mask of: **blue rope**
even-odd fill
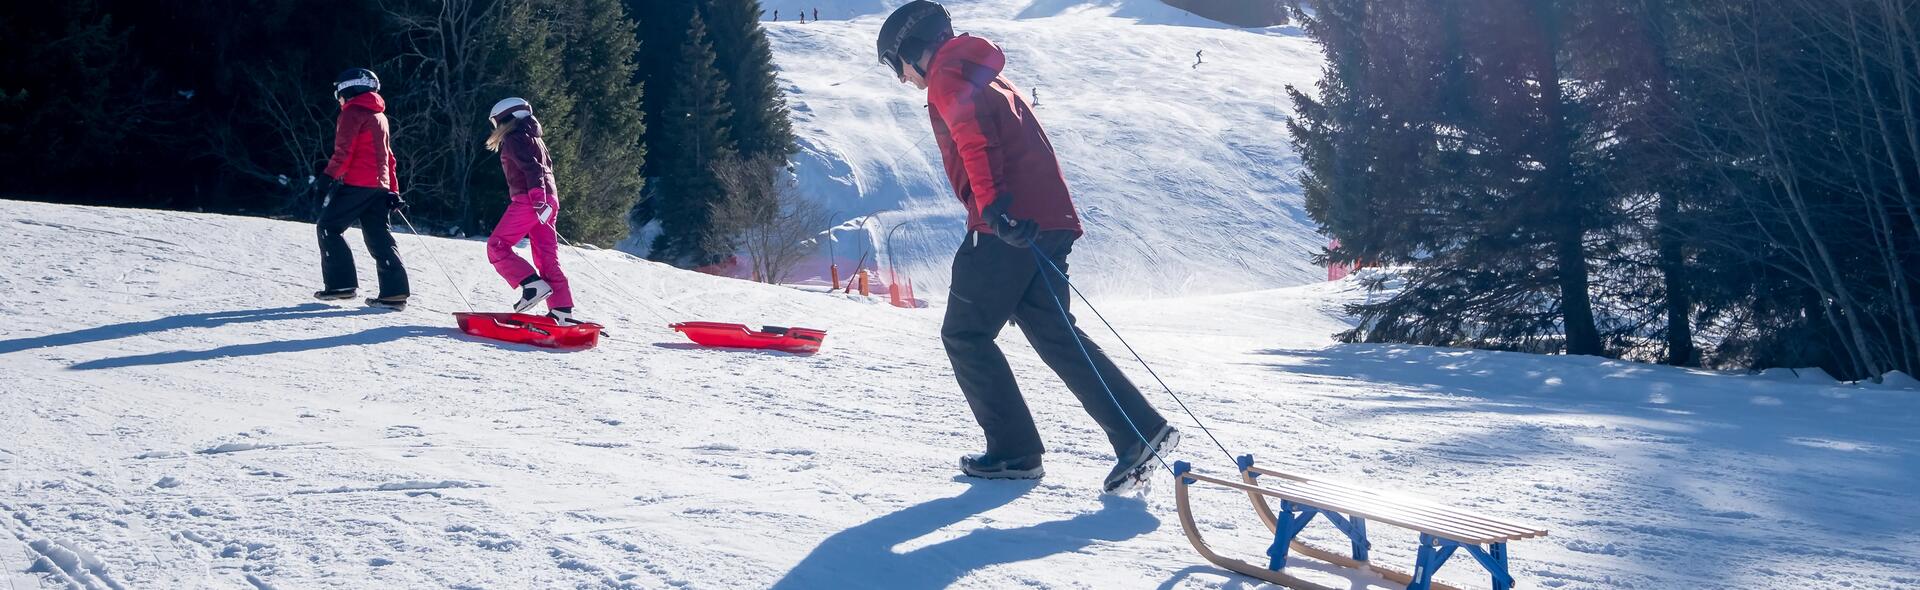
[[[1065,302],[1061,300],[1046,272],[1042,269],[1041,276],[1050,296],[1055,302],[1070,333],[1069,335],[1076,343],[1102,387],[1113,402],[1117,410],[1146,448],[1170,475],[1174,473],[1172,468],[1129,416],[1104,378],[1080,334],[1074,328],[1072,319],[1066,308]],[[1038,259],[1045,261],[1066,280],[1066,276],[1044,254],[1035,243],[1029,247]]]
[[[1211,431],[1144,359],[1118,332],[1116,328],[1094,307],[1089,299],[1067,278],[1065,273],[1050,258],[1039,256],[1055,273],[1060,275],[1073,294],[1079,295],[1081,300],[1123,345],[1128,351],[1194,422],[1202,431],[1227,457],[1230,463],[1238,465],[1238,460]],[[1048,287],[1051,294],[1052,289],[1049,281]],[[1039,251],[1036,245],[1035,251],[1038,256]]]

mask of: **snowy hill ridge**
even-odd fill
[[[948,3],[958,32],[985,36],[1008,52],[1007,77],[1037,104],[1036,111],[1059,155],[1088,233],[1075,249],[1075,273],[1092,293],[1138,297],[1234,292],[1303,284],[1325,276],[1308,259],[1325,244],[1304,212],[1295,176],[1300,164],[1287,141],[1285,84],[1312,87],[1322,60],[1314,44],[1289,29],[1234,29],[1186,13],[1154,0],[955,0]],[[783,10],[783,20],[766,24],[802,150],[795,159],[801,189],[823,201],[852,224],[837,232],[836,257],[844,269],[871,249],[881,261],[896,260],[927,293],[939,298],[945,291],[947,264],[964,231],[964,217],[947,184],[924,108],[924,93],[899,83],[874,60],[874,39],[885,16],[903,0],[776,0],[762,3],[768,11]],[[819,7],[820,22],[793,23],[796,12]]]
[[[937,340],[941,313],[686,273],[610,251],[562,251],[585,317],[607,322],[614,335],[592,351],[559,352],[473,339],[452,328],[462,296],[496,310],[513,296],[485,262],[483,241],[400,236],[417,300],[403,313],[311,302],[318,275],[312,226],[254,218],[0,201],[0,294],[0,512],[0,589],[571,588],[1249,588],[1248,582],[1203,565],[1182,536],[1165,484],[1138,498],[1101,497],[1098,486],[1112,460],[1103,437],[1016,333],[1001,338],[1049,447],[1046,478],[1031,484],[957,478],[953,460],[981,443]],[[1234,453],[1253,453],[1268,465],[1421,496],[1546,527],[1553,536],[1514,544],[1514,573],[1524,588],[1905,588],[1920,569],[1919,393],[1785,375],[1737,376],[1595,359],[1384,345],[1334,345],[1326,336],[1347,326],[1339,306],[1363,294],[1349,281],[1248,293],[1099,305]],[[814,356],[697,349],[663,324],[696,319],[826,328],[826,349]],[[1210,488],[1195,493],[1199,522],[1217,549],[1256,558],[1269,541],[1242,496]],[[1382,525],[1373,529],[1376,561],[1412,564],[1412,536]],[[1197,433],[1175,457],[1215,474],[1231,468]],[[1342,577],[1296,560],[1297,574],[1341,588],[1378,588],[1365,577]],[[1442,582],[1484,588],[1482,574],[1467,562],[1440,571]],[[1178,426],[1191,424],[1159,390],[1148,395]],[[1342,546],[1317,525],[1306,538],[1323,546]],[[1122,348],[1090,325],[1103,346]]]

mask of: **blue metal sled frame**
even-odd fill
[[[1373,573],[1408,590],[1461,590],[1432,580],[1434,575],[1459,549],[1464,549],[1490,573],[1494,590],[1512,590],[1514,583],[1508,568],[1506,543],[1470,544],[1422,533],[1415,568],[1412,574],[1374,566],[1369,562],[1370,542],[1368,538],[1367,519],[1287,500],[1278,493],[1259,487],[1258,478],[1263,474],[1284,475],[1254,467],[1252,455],[1238,457],[1242,483],[1193,474],[1189,462],[1174,462],[1175,497],[1183,529],[1196,550],[1211,563],[1238,573],[1298,590],[1334,590],[1327,587],[1294,577],[1285,572],[1286,559],[1294,553],[1347,568]],[[1275,537],[1267,552],[1267,565],[1262,567],[1216,554],[1201,538],[1190,508],[1188,487],[1200,481],[1239,490],[1248,494],[1257,514]],[[1350,542],[1350,556],[1308,546],[1296,538],[1316,517],[1322,518],[1346,535]],[[1276,512],[1268,500],[1269,496],[1281,500]]]

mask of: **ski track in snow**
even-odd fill
[[[256,219],[0,201],[0,226],[14,241],[0,269],[0,434],[0,585],[15,588],[737,588],[1247,588],[1250,582],[1205,565],[1182,538],[1163,475],[1141,499],[1100,497],[1097,484],[1112,460],[1097,429],[1014,333],[1002,337],[1050,447],[1048,478],[1033,484],[957,479],[953,460],[981,443],[937,342],[938,312],[695,275],[605,251],[562,253],[579,283],[582,312],[619,333],[594,350],[564,353],[465,338],[446,315],[456,287],[473,300],[504,305],[513,295],[489,270],[480,240],[428,239],[459,283],[450,287],[415,239],[401,241],[421,301],[402,313],[378,313],[305,301],[315,276],[310,225]],[[1914,420],[1920,392],[1770,376],[1742,376],[1601,360],[1387,345],[1332,345],[1340,304],[1362,295],[1351,281],[1233,295],[1106,304],[1103,310],[1234,452],[1253,452],[1264,464],[1405,492],[1546,526],[1552,536],[1513,544],[1515,573],[1526,588],[1902,588],[1920,584]],[[813,357],[688,348],[648,310],[674,300],[674,317],[827,328],[827,349]],[[1267,539],[1241,495],[1198,487],[1198,518],[1217,549],[1257,560]],[[1380,526],[1374,534],[1376,560],[1403,568],[1412,562],[1411,534]],[[1230,469],[1205,436],[1192,427],[1179,456],[1214,474]],[[1486,583],[1471,560],[1443,568],[1440,579],[1473,588]],[[641,301],[619,301],[580,256],[591,256]],[[1129,370],[1176,424],[1189,422],[1141,370]],[[1324,546],[1342,546],[1329,527],[1313,526],[1306,537]],[[1101,328],[1086,326],[1109,351],[1124,352]]]

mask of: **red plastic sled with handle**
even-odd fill
[[[463,332],[478,337],[550,348],[589,348],[597,345],[602,328],[600,324],[584,323],[568,326],[557,325],[549,317],[515,313],[492,313],[458,312],[454,314]]]
[[[716,347],[778,350],[787,352],[804,354],[818,352],[826,334],[823,330],[766,326],[759,331],[753,331],[743,324],[712,322],[683,322],[670,325],[673,329],[681,332],[694,342],[703,346]]]

